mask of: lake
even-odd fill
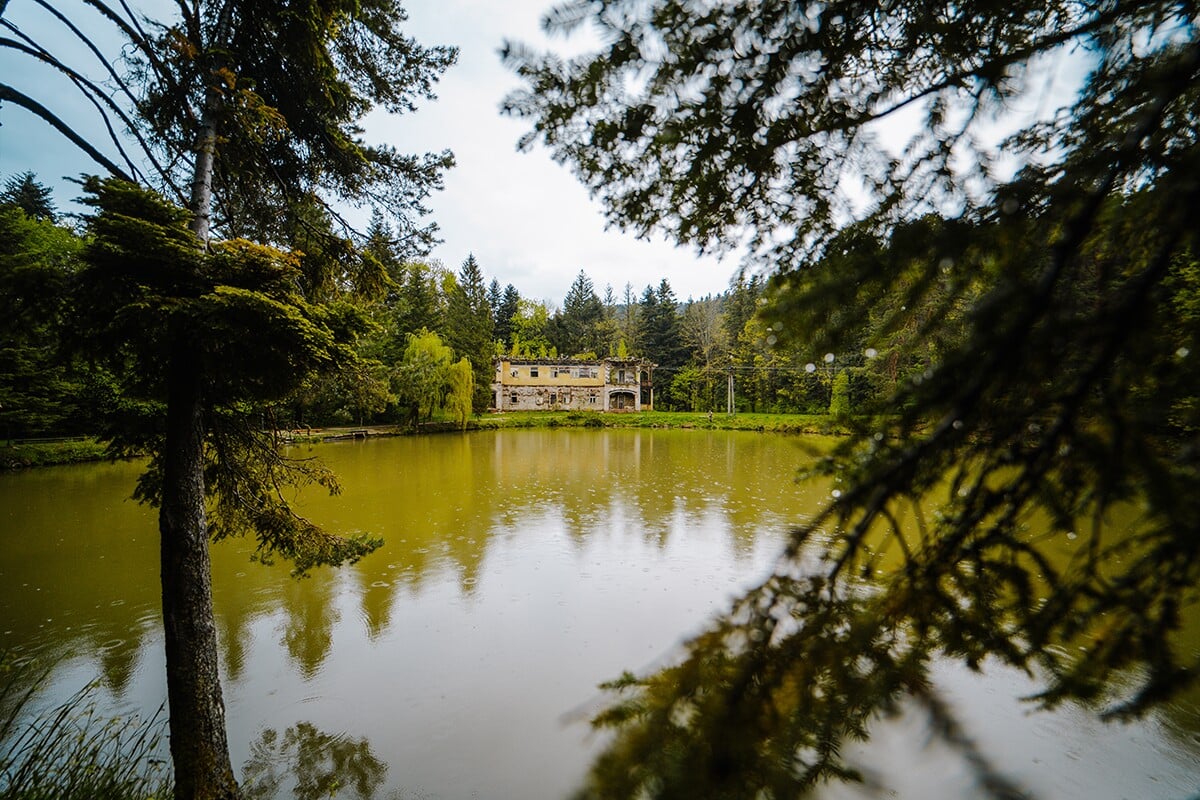
[[[378,532],[386,545],[356,565],[292,580],[287,565],[252,564],[253,543],[234,539],[213,547],[214,588],[231,748],[235,769],[290,797],[292,760],[350,763],[344,797],[416,798],[560,798],[569,794],[604,741],[584,721],[600,700],[597,683],[670,661],[682,640],[770,570],[790,525],[815,512],[831,487],[794,483],[795,470],[827,443],[817,438],[687,430],[510,430],[330,444],[315,450],[339,475],[345,491],[333,499],[308,491],[296,499],[300,512],[338,532]],[[98,677],[100,704],[113,713],[151,714],[165,701],[155,513],[128,500],[139,465],[122,463],[49,468],[0,476],[0,649],[55,664],[42,703],[58,701]],[[993,667],[980,676],[947,662],[934,667],[937,684],[964,721],[967,733],[1000,771],[1038,797],[1183,798],[1200,790],[1200,697],[1195,692],[1132,725],[1106,724],[1078,706],[1037,713],[1018,699],[1036,686],[1021,674]],[[976,797],[970,770],[960,755],[928,735],[922,715],[914,712],[880,722],[872,741],[851,753],[894,797]],[[872,797],[863,787],[822,789],[820,798]],[[1200,632],[1190,623],[1184,642],[1200,653]]]

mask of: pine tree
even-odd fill
[[[514,342],[513,338],[514,332],[514,322],[519,312],[521,298],[519,292],[512,284],[507,284],[495,320],[495,326],[494,335],[497,341],[501,342],[507,350]]]
[[[403,266],[404,281],[395,306],[397,336],[403,338],[423,330],[442,331],[445,327],[444,313],[439,302],[438,276],[437,271],[432,265],[419,261],[412,261]]]
[[[621,299],[621,307],[617,316],[617,329],[620,340],[624,341],[627,349],[631,353],[640,353],[641,346],[643,341],[643,323],[637,296],[631,283],[627,282],[624,288]]]
[[[466,358],[471,362],[475,377],[475,392],[474,407],[477,413],[484,411],[490,402],[490,388],[492,371],[493,337],[493,323],[487,290],[482,271],[472,253],[464,262],[450,291],[447,306],[446,332],[447,342],[457,356]]]
[[[395,113],[413,109],[417,98],[430,96],[436,76],[456,58],[453,48],[424,48],[397,29],[406,16],[395,0],[319,1],[300,9],[238,1],[178,0],[163,19],[145,20],[126,4],[90,4],[120,33],[125,74],[108,67],[103,82],[93,81],[64,61],[71,49],[28,36],[0,41],[0,46],[64,74],[104,119],[78,131],[50,109],[59,98],[34,99],[9,83],[0,83],[0,100],[33,113],[116,177],[164,186],[173,196],[187,198],[190,239],[180,238],[175,221],[154,202],[137,200],[115,184],[98,187],[96,224],[108,224],[114,209],[105,203],[127,204],[169,230],[164,239],[194,248],[196,257],[177,251],[159,266],[181,281],[169,293],[192,300],[209,282],[238,289],[240,279],[178,274],[180,267],[198,272],[240,265],[271,270],[285,262],[293,285],[327,288],[321,278],[365,266],[326,221],[336,200],[374,199],[403,230],[407,242],[428,242],[433,228],[421,222],[424,200],[453,160],[448,152],[415,157],[367,144],[361,137],[361,117],[377,105]],[[209,389],[223,382],[226,369],[209,358],[202,330],[181,322],[160,331],[169,348],[155,375],[163,381],[165,438],[155,442],[145,497],[158,503],[163,565],[162,580],[170,735],[177,798],[237,796],[226,740],[212,609],[205,498],[211,476],[253,475],[270,455],[264,447],[221,451],[245,461],[206,465],[206,442],[218,420],[211,415]],[[244,234],[293,246],[305,238],[305,259],[274,258],[240,245],[228,249],[212,237]],[[286,359],[259,359],[260,374],[242,373],[246,392],[267,394]],[[223,289],[209,306],[181,302],[180,309],[214,311],[257,301]],[[289,529],[286,515],[253,515],[261,543]],[[87,136],[86,130],[130,132],[128,138],[110,137],[124,167],[103,154]],[[125,227],[110,245],[145,263],[136,228]],[[276,311],[304,316],[299,303],[326,301],[281,293]],[[84,28],[61,16],[89,54],[104,54]],[[301,562],[320,555],[323,538],[303,537],[317,552],[293,551]],[[351,317],[332,307],[327,321],[355,331]],[[287,478],[286,471],[269,471],[266,481]],[[250,285],[265,275],[243,276]],[[224,406],[231,416],[244,406]],[[10,69],[3,80],[23,77]]]
[[[30,219],[47,221],[53,223],[57,221],[51,190],[37,182],[33,173],[28,171],[11,177],[5,183],[4,189],[0,194],[0,206],[6,205],[20,208]]]
[[[557,315],[559,335],[555,342],[560,352],[569,355],[581,354],[587,352],[596,353],[602,349],[602,325],[604,318],[604,309],[589,277],[581,270],[572,284],[564,300],[563,310]]]
[[[503,292],[498,278],[493,278],[489,285],[487,298],[494,325],[499,318],[502,308],[503,296]]]

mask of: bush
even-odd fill
[[[849,415],[851,410],[850,399],[850,385],[849,376],[846,369],[838,372],[833,381],[829,411],[830,416],[841,417]]]

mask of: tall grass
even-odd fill
[[[104,717],[97,709],[95,683],[90,683],[56,707],[36,712],[32,704],[50,671],[33,674],[31,668],[7,665],[0,669],[0,800],[159,800],[172,796],[169,765],[164,757],[165,718],[161,709],[149,719]]]

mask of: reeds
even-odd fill
[[[160,800],[171,797],[170,769],[164,755],[165,717],[161,708],[150,719],[104,717],[96,706],[96,682],[90,683],[59,705],[46,710],[35,710],[33,701],[45,683],[49,670],[34,675],[28,666],[0,665],[0,800]]]

